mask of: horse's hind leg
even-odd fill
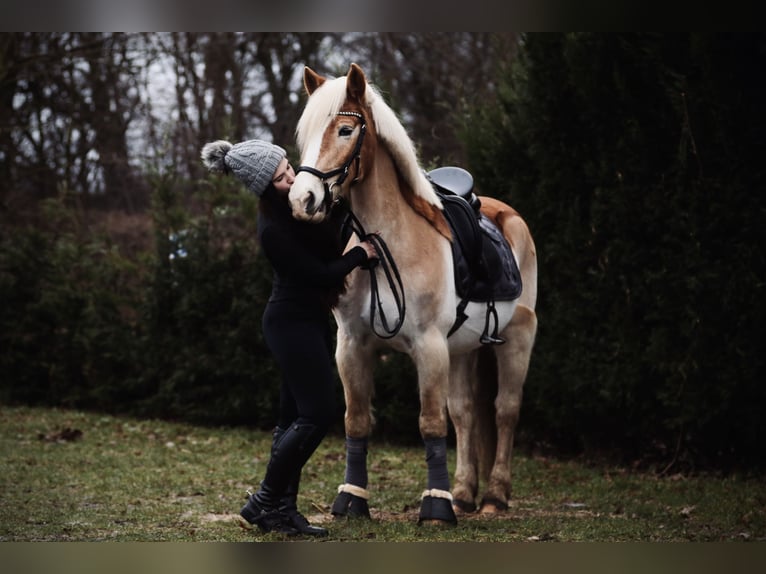
[[[370,517],[368,502],[368,479],[366,458],[367,450],[367,442],[374,422],[372,412],[374,353],[372,348],[352,339],[339,330],[336,351],[336,359],[338,370],[343,386],[346,409],[344,418],[346,439],[346,465],[344,483],[339,486],[338,493],[332,507],[332,514],[337,517]]]
[[[478,461],[475,448],[471,446],[471,438],[474,421],[474,404],[475,400],[473,387],[475,376],[477,356],[476,351],[466,354],[452,355],[450,359],[450,377],[448,399],[448,411],[455,430],[456,440],[456,467],[452,492],[454,509],[458,512],[472,512],[476,510],[475,500],[478,492]]]
[[[501,334],[507,341],[504,345],[496,346],[498,379],[498,390],[495,402],[495,418],[497,433],[497,443],[494,462],[489,475],[485,492],[482,498],[480,513],[493,513],[507,509],[511,493],[511,461],[515,429],[519,419],[524,384],[527,374],[537,326],[537,320],[534,311],[525,305],[518,304],[511,322]]]

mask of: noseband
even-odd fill
[[[341,166],[326,172],[323,172],[313,167],[302,165],[297,168],[296,174],[303,171],[310,173],[320,179],[324,187],[325,193],[324,202],[329,205],[332,203],[335,198],[332,192],[333,188],[342,186],[348,176],[351,164],[356,161],[357,173],[358,176],[361,156],[361,150],[366,130],[366,123],[362,115],[356,112],[348,111],[341,111],[336,115],[350,116],[357,117],[361,122],[360,131],[354,148],[348,158]],[[327,180],[339,174],[339,176],[332,185],[328,185]]]

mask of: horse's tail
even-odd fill
[[[497,363],[494,351],[490,346],[483,346],[478,350],[478,354],[475,394],[475,411],[473,419],[472,444],[475,445],[479,471],[479,480],[486,484],[493,465],[497,446],[497,429],[496,425],[495,400],[498,392],[497,379]]]

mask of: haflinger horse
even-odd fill
[[[345,396],[346,474],[332,508],[333,516],[370,517],[368,501],[367,441],[374,424],[372,401],[374,393],[373,371],[378,354],[386,348],[409,354],[417,370],[420,404],[419,429],[425,445],[428,479],[421,500],[418,523],[456,524],[458,514],[467,512],[496,513],[507,509],[511,491],[511,457],[522,394],[536,332],[537,265],[534,242],[525,222],[515,210],[498,200],[481,196],[482,212],[494,222],[512,247],[524,286],[517,300],[496,302],[498,331],[506,343],[488,346],[478,340],[486,321],[483,305],[471,301],[465,310],[469,318],[448,337],[460,301],[456,292],[451,244],[452,236],[441,201],[421,166],[414,146],[401,122],[357,64],[351,64],[346,77],[325,78],[306,66],[303,79],[308,99],[295,131],[302,162],[288,197],[295,219],[322,222],[341,198],[355,216],[357,235],[379,239],[378,252],[395,270],[382,270],[383,264],[349,274],[345,291],[333,312],[338,327],[335,357]],[[450,489],[446,449],[449,415],[455,430],[456,456],[454,488]],[[480,478],[485,488],[477,507]],[[361,239],[352,235],[347,250]]]

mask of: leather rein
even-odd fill
[[[343,229],[349,229],[358,236],[360,241],[368,241],[374,245],[378,255],[377,259],[369,260],[361,266],[370,273],[370,327],[373,333],[380,338],[387,339],[394,337],[402,327],[405,317],[406,309],[403,283],[397,266],[384,240],[376,233],[367,233],[362,224],[352,211],[349,203],[345,201],[347,214],[343,224]],[[351,183],[357,183],[361,159],[361,150],[366,130],[365,118],[357,112],[342,111],[337,114],[356,117],[361,121],[360,131],[354,148],[345,162],[340,166],[327,172],[323,172],[313,167],[302,165],[297,168],[296,174],[302,171],[308,172],[321,180],[325,191],[323,200],[329,209],[342,202],[342,197],[333,195],[333,188],[342,186],[348,176],[351,165],[355,162],[357,176]],[[376,271],[378,266],[382,269],[387,283],[393,296],[397,311],[396,320],[390,325],[383,309]],[[383,331],[379,333],[375,325],[375,315],[379,315]],[[326,181],[336,175],[340,175],[330,186]]]
[[[349,207],[347,215],[343,225],[350,228],[362,241],[368,241],[374,245],[378,255],[378,259],[369,260],[361,268],[368,270],[370,277],[370,328],[374,334],[381,338],[386,339],[394,337],[400,330],[405,318],[406,309],[403,283],[397,266],[384,240],[376,233],[367,233],[361,223]],[[382,305],[376,271],[378,266],[382,269],[394,299],[397,311],[396,321],[390,327]],[[378,332],[375,323],[376,313],[379,314],[383,332]]]

